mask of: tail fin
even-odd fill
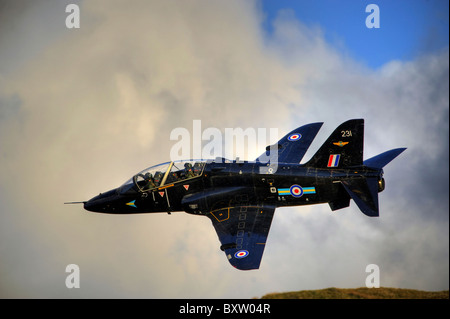
[[[335,130],[315,154],[305,165],[306,167],[325,168],[340,168],[363,165],[363,152],[364,130],[364,119],[354,119],[345,122],[335,129]]]

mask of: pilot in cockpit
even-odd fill
[[[154,176],[154,181],[156,186],[159,186],[161,182],[164,175],[162,172],[158,171],[157,171]]]
[[[154,180],[151,173],[147,172],[144,176],[144,180],[146,184],[145,185],[145,189],[150,189],[156,187]]]
[[[184,178],[190,178],[195,176],[193,171],[192,164],[190,163],[186,163],[184,164],[185,170],[185,175],[186,177]]]

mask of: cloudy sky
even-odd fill
[[[357,1],[168,1],[76,0],[1,1],[0,11],[0,298],[251,298],[274,292],[335,287],[348,288],[365,286],[367,264],[379,265],[381,286],[430,290],[448,290],[449,274],[449,91],[448,2],[439,0]],[[169,139],[172,130],[179,127],[192,131],[193,120],[201,120],[202,128],[278,128],[279,138],[296,127],[318,121],[325,123],[304,159],[308,159],[338,124],[352,118],[365,118],[365,159],[392,148],[409,148],[385,168],[386,190],[380,194],[380,218],[370,218],[360,213],[354,202],[349,208],[332,213],[327,205],[277,209],[259,271],[240,272],[229,265],[209,219],[185,214],[104,215],[85,212],[80,205],[62,205],[67,201],[83,201],[119,185],[145,167],[167,161],[175,141]],[[71,2],[80,7],[80,29],[67,29],[65,8]],[[67,289],[65,284],[67,264],[77,264],[80,269],[80,289]],[[373,2],[380,8],[380,29],[366,28],[366,6]],[[264,149],[263,144],[248,148],[246,156],[254,160]]]

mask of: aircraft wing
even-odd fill
[[[269,161],[274,164],[274,161],[282,163],[292,163],[299,164],[321,127],[324,124],[320,122],[318,123],[313,123],[299,127],[287,134],[275,144],[267,147],[265,152],[256,159],[257,162],[268,163]]]
[[[213,211],[207,215],[211,220],[221,243],[221,249],[225,254],[231,265],[240,270],[245,270],[258,269],[262,258],[267,238],[275,209],[275,206],[263,206],[239,205],[241,206],[228,207]]]

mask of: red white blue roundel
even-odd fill
[[[241,250],[237,251],[234,255],[235,258],[239,259],[247,257],[249,253],[247,250]]]
[[[295,141],[299,140],[302,136],[300,133],[295,133],[291,134],[288,138],[289,141]]]
[[[298,185],[292,185],[290,188],[290,192],[292,196],[297,197],[301,197],[303,194],[303,189]]]

